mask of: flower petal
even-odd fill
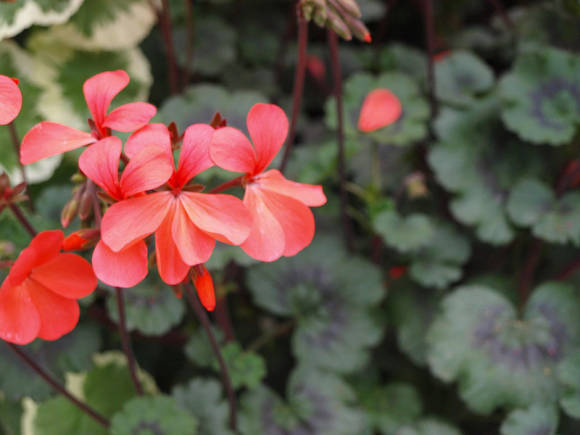
[[[224,127],[216,130],[213,135],[210,147],[210,154],[211,158],[216,165],[224,169],[235,172],[252,173],[257,163],[255,151],[248,139],[240,130],[230,127]]]
[[[181,188],[195,176],[214,165],[209,154],[209,149],[213,135],[215,131],[212,127],[206,124],[195,124],[188,127],[185,131],[179,159],[178,169],[170,185]]]
[[[51,156],[60,154],[93,143],[97,141],[91,134],[69,127],[56,123],[44,121],[38,124],[28,131],[22,140],[20,151],[20,159],[23,164],[30,164]]]
[[[14,120],[20,112],[22,105],[22,94],[17,84],[9,77],[0,74],[0,125],[4,125],[8,124]]]
[[[80,314],[79,306],[76,300],[68,299],[54,293],[40,284],[32,280],[27,280],[26,283],[31,298],[40,319],[40,328],[38,332],[38,337],[47,340],[57,340],[74,329],[78,322]]]
[[[173,201],[173,195],[169,192],[159,192],[122,201],[111,206],[104,215],[101,224],[102,241],[115,253],[139,240],[141,240],[156,231],[159,226],[163,221]]]
[[[209,233],[218,240],[233,244],[238,245],[245,241],[249,234],[252,224],[252,220],[248,211],[242,202],[237,198],[233,196],[224,194],[210,194],[204,193],[182,192],[179,196],[180,201],[192,222],[203,231]]]
[[[359,117],[358,124],[358,128],[364,132],[371,132],[387,126],[395,122],[401,116],[402,108],[400,101],[392,92],[387,89],[376,89],[368,93],[363,103]]]
[[[159,187],[169,180],[174,171],[172,159],[161,147],[150,146],[137,152],[126,166],[121,177],[120,189],[124,197],[127,197]]]
[[[110,196],[115,199],[120,200],[123,196],[120,190],[118,177],[119,163],[122,147],[122,143],[120,139],[116,137],[107,137],[87,148],[81,155],[79,159],[79,167],[85,175],[102,188]]]
[[[183,261],[189,265],[196,265],[208,261],[215,246],[215,240],[207,234],[197,228],[189,217],[180,201],[175,212],[172,227],[172,236]]]
[[[216,301],[214,287],[212,278],[210,274],[205,266],[202,265],[195,269],[196,271],[195,276],[193,280],[199,298],[201,302],[205,309],[209,311],[213,311],[216,305]]]
[[[121,69],[114,71],[108,71],[100,73],[86,80],[83,85],[83,91],[85,98],[93,119],[98,126],[102,125],[104,121],[111,102],[118,93],[128,85],[130,79],[127,73]]]
[[[157,110],[155,106],[149,103],[141,102],[137,102],[133,103],[128,103],[117,108],[107,115],[102,125],[117,131],[126,132],[130,132],[138,129],[146,125],[155,114]]]
[[[247,124],[250,136],[256,150],[257,162],[255,173],[263,171],[272,161],[282,146],[288,134],[289,123],[285,113],[280,107],[272,104],[257,103],[251,108],[247,116]]]
[[[148,272],[148,252],[146,242],[140,241],[116,253],[106,246],[104,242],[100,241],[96,246],[93,252],[92,262],[95,273],[98,279],[108,285],[123,288],[129,288],[134,286],[141,282],[146,276]]]
[[[89,262],[78,255],[70,253],[61,253],[52,260],[44,264],[33,269],[29,279],[39,283],[53,292],[63,297],[70,299],[77,299],[85,297],[92,293],[95,289],[97,285],[97,280]]]
[[[135,132],[128,138],[125,144],[124,151],[127,156],[131,158],[141,150],[150,146],[157,146],[163,149],[172,157],[171,144],[171,139],[170,134],[165,124],[155,123],[146,125]]]
[[[254,183],[258,183],[261,189],[275,192],[295,199],[303,203],[308,206],[320,206],[326,203],[326,198],[321,185],[313,185],[294,182],[287,179],[275,168],[257,176]]]
[[[190,267],[183,260],[174,242],[172,231],[172,226],[174,210],[171,210],[164,222],[159,227],[155,234],[155,243],[157,264],[159,273],[163,281],[170,285],[175,285],[181,283],[186,277]]]
[[[283,255],[285,247],[285,235],[282,227],[274,215],[267,207],[263,200],[260,189],[250,186],[245,190],[244,203],[251,214],[253,219],[253,225],[249,236],[244,243],[239,246],[251,257],[261,261],[275,261]]]
[[[25,284],[14,287],[7,285],[5,281],[0,291],[0,338],[4,340],[15,344],[22,345],[30,343],[37,337],[40,326],[40,320],[37,309],[33,303]]]

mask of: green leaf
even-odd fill
[[[36,24],[45,26],[62,23],[68,20],[70,16],[76,12],[84,0],[20,0],[13,2],[4,2],[0,3],[0,40],[15,36],[26,28]]]
[[[577,350],[558,364],[557,371],[557,378],[564,387],[563,397],[561,398],[560,403],[563,409],[567,414],[576,419],[580,418],[580,350]]]
[[[507,207],[510,217],[516,224],[527,227],[531,227],[534,235],[550,242],[563,244],[570,242],[576,245],[580,245],[580,193],[576,192],[568,193],[557,199],[551,189],[543,183],[535,179],[522,179],[511,192]]]
[[[467,106],[473,103],[477,96],[490,90],[494,83],[494,77],[492,69],[471,52],[458,50],[448,55],[435,64],[436,85],[435,89],[437,98],[451,105],[462,106]]]
[[[397,431],[396,435],[461,435],[461,432],[453,426],[436,418],[424,418],[411,425],[402,428]]]
[[[222,388],[220,383],[213,379],[207,379],[195,378],[185,385],[179,385],[173,388],[172,392],[172,396],[179,406],[194,416],[198,422],[198,433],[203,434],[230,435],[232,431],[228,430],[229,406],[222,396]]]
[[[410,78],[400,73],[389,72],[381,75],[376,78],[366,73],[357,73],[350,77],[344,84],[344,130],[346,135],[357,137],[369,137],[381,144],[406,145],[422,139],[427,135],[426,125],[429,112],[427,103],[421,96],[417,84]],[[400,101],[403,109],[401,117],[393,124],[369,134],[364,134],[358,131],[357,125],[361,107],[365,97],[371,91],[378,88],[387,88],[396,95]],[[331,97],[326,104],[326,123],[332,129],[337,129],[335,101]]]
[[[354,392],[339,378],[327,372],[322,372],[304,367],[299,367],[292,372],[288,387],[288,403],[284,403],[274,392],[264,386],[246,393],[241,400],[240,432],[245,435],[281,433],[297,434],[308,433],[314,433],[318,435],[347,435],[362,433],[365,423],[364,414],[359,410],[349,405],[355,400]]]
[[[426,83],[427,75],[427,68],[426,70],[427,60],[423,52],[412,47],[397,43],[393,43],[379,51],[378,57],[374,49],[372,55],[378,64],[379,71],[391,71],[405,74],[411,77],[415,80],[422,86]]]
[[[414,214],[404,217],[400,216],[395,210],[386,210],[376,216],[373,222],[373,226],[375,230],[383,239],[385,243],[403,253],[415,251],[428,245],[434,235],[434,228],[429,216],[421,214]]]
[[[194,435],[198,433],[197,428],[197,422],[195,418],[178,407],[177,403],[171,397],[165,396],[157,396],[153,397],[137,397],[125,404],[122,410],[113,416],[111,423],[111,435],[133,435],[138,433],[165,434],[173,434]]]
[[[372,316],[373,308],[377,306],[384,295],[381,276],[378,270],[369,262],[345,252],[338,240],[317,235],[316,240],[302,252],[294,257],[281,259],[272,264],[261,264],[251,268],[248,275],[248,285],[256,304],[276,315],[296,318],[296,327],[292,339],[292,346],[295,357],[303,363],[339,372],[350,372],[363,366],[368,357],[369,348],[380,340],[382,333],[381,327]]]
[[[222,349],[222,354],[229,371],[233,387],[237,389],[245,387],[252,389],[257,387],[266,374],[266,367],[264,359],[259,355],[253,352],[244,351],[239,343],[235,342],[228,342]],[[212,362],[213,369],[219,372],[220,368],[216,358]]]
[[[208,336],[203,328],[200,328],[192,334],[184,349],[187,357],[193,362],[202,367],[210,367],[215,357]],[[218,343],[223,342],[224,335],[221,329],[213,328],[213,332]]]
[[[533,50],[524,51],[517,59],[512,71],[503,77],[500,82],[500,92],[504,103],[502,113],[502,117],[507,127],[525,140],[538,144],[562,145],[572,140],[580,124],[580,56],[550,47]]]
[[[58,340],[50,342],[38,340],[27,346],[27,350],[39,364],[49,369],[58,379],[63,380],[65,372],[86,370],[92,365],[91,356],[100,348],[100,336],[96,328],[80,325],[74,331]],[[3,342],[0,346],[0,370],[3,374],[0,378],[0,390],[6,398],[13,400],[28,396],[38,400],[46,398],[54,391],[43,380],[34,373],[6,346]],[[21,381],[26,378],[26,382]]]
[[[17,435],[21,434],[21,428],[22,406],[19,402],[15,402],[9,401],[3,398],[0,398],[0,432],[4,435]]]
[[[149,274],[145,280],[131,289],[124,289],[123,294],[125,301],[126,321],[128,331],[137,330],[144,334],[155,336],[162,335],[181,322],[185,312],[184,304],[159,278],[156,274]],[[112,320],[118,322],[117,298],[113,292],[107,299],[107,309]]]
[[[428,336],[428,360],[433,374],[445,381],[458,381],[460,395],[472,410],[481,413],[490,413],[497,405],[511,408],[528,406],[535,403],[554,403],[561,397],[561,391],[554,372],[556,365],[580,344],[580,303],[572,287],[561,283],[546,283],[536,289],[527,304],[522,316],[518,317],[512,304],[497,292],[484,286],[475,285],[459,287],[442,301],[442,311],[431,327]]]
[[[555,435],[558,422],[558,415],[557,411],[554,407],[544,406],[536,404],[525,410],[515,410],[511,412],[501,426],[501,435],[533,435],[537,434],[548,435]]]

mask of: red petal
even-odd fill
[[[0,125],[5,125],[13,121],[20,112],[22,104],[22,95],[19,88],[12,78],[0,74]]]
[[[285,238],[285,248],[283,254],[285,256],[293,256],[310,244],[314,236],[315,228],[315,224],[313,215],[309,208],[301,202],[289,197],[269,191],[262,191],[262,196],[264,203],[282,227]]]
[[[62,253],[52,260],[40,266],[33,269],[29,279],[39,283],[60,296],[70,299],[77,299],[85,297],[92,293],[95,289],[97,284],[97,280],[89,262],[78,255],[70,253]]]
[[[358,122],[358,128],[364,132],[371,132],[389,125],[398,120],[402,113],[402,107],[398,98],[390,91],[386,89],[375,89],[368,94],[363,102]]]
[[[120,139],[116,137],[107,137],[87,148],[81,155],[79,159],[79,167],[85,175],[102,188],[110,196],[115,199],[120,200],[123,196],[120,190],[118,177],[119,163],[122,147],[122,143]]]
[[[249,236],[245,242],[240,247],[251,257],[261,261],[273,261],[279,258],[283,255],[285,246],[285,237],[283,229],[281,225],[271,211],[266,207],[259,189],[249,186],[246,190],[244,198],[244,203],[251,214],[253,219],[253,225]]]
[[[126,155],[131,158],[141,150],[151,146],[159,146],[171,156],[172,156],[171,145],[171,139],[170,134],[166,126],[159,123],[147,125],[133,133],[126,141],[124,149]]]
[[[303,203],[308,206],[320,206],[326,203],[326,198],[321,185],[313,185],[294,182],[287,179],[275,168],[257,176],[254,182],[259,185],[261,189],[270,191],[293,198]]]
[[[117,70],[115,71],[108,71],[97,74],[84,82],[83,87],[83,91],[88,107],[97,126],[101,126],[105,120],[106,115],[111,102],[118,93],[128,85],[129,81],[129,76],[124,70]]]
[[[40,326],[40,320],[38,312],[31,299],[25,284],[14,287],[7,286],[5,281],[0,291],[0,338],[4,340],[15,344],[24,345],[30,343],[37,337]]]
[[[181,149],[178,167],[175,177],[171,184],[179,188],[183,186],[196,175],[213,166],[209,153],[209,149],[213,135],[215,131],[212,127],[206,124],[195,124],[188,127],[185,132]]]
[[[164,282],[170,285],[175,285],[181,283],[186,277],[190,267],[183,260],[174,242],[172,231],[173,213],[173,209],[167,216],[166,220],[161,224],[155,235],[155,239],[156,255],[158,270],[161,277]]]
[[[196,227],[187,214],[180,201],[174,216],[172,227],[172,236],[175,244],[184,262],[190,265],[196,265],[208,261],[215,246],[215,240],[207,234]]]
[[[148,272],[148,251],[145,241],[140,241],[118,252],[111,251],[101,240],[96,246],[92,258],[92,262],[94,270],[98,279],[108,285],[123,288],[129,288],[135,286],[145,278]]]
[[[122,132],[130,132],[138,129],[146,125],[155,114],[157,110],[156,107],[151,104],[142,102],[136,102],[134,103],[130,103],[120,106],[107,115],[103,123],[103,126]]]
[[[165,151],[158,147],[154,146],[150,146],[142,149],[130,160],[122,174],[120,186],[122,194],[127,197],[159,187],[169,180],[174,171],[172,159]]]
[[[279,107],[275,105],[258,103],[251,108],[247,116],[247,124],[251,139],[256,150],[257,162],[255,173],[263,171],[272,161],[282,146],[287,136],[289,127],[288,120],[283,110]]]
[[[33,238],[28,247],[22,251],[12,267],[7,278],[12,286],[19,285],[31,272],[35,268],[52,260],[58,256],[64,239],[63,231],[57,230],[45,231],[40,233]]]
[[[194,284],[199,298],[201,302],[205,309],[209,311],[213,311],[216,305],[216,301],[214,287],[212,278],[210,274],[204,265],[197,267],[194,279]]]
[[[174,199],[172,194],[168,192],[160,192],[138,197],[122,201],[111,206],[104,215],[101,224],[101,229],[102,239],[107,246],[116,252],[142,239],[155,232],[167,214],[169,209],[172,205]]]
[[[48,157],[66,152],[96,142],[96,140],[91,134],[69,127],[59,124],[45,121],[38,124],[28,131],[22,140],[20,152],[20,159],[23,164],[30,164]]]
[[[254,149],[248,139],[240,130],[230,127],[223,127],[214,132],[210,148],[210,154],[211,158],[216,165],[224,169],[235,172],[252,173],[257,163],[256,154]]]
[[[237,198],[233,196],[224,194],[213,194],[186,192],[182,192],[179,196],[182,205],[189,217],[196,226],[219,240],[236,245],[240,245],[248,237],[252,224],[252,220],[248,211],[242,202]]]
[[[74,329],[78,322],[80,313],[79,304],[74,300],[68,299],[58,295],[32,280],[28,280],[26,283],[33,303],[37,310],[40,321],[40,328],[38,332],[38,337],[47,340],[57,340]]]

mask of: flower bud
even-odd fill
[[[343,10],[351,16],[355,18],[361,18],[362,15],[359,7],[355,0],[335,0],[335,2],[339,4],[343,9]]]
[[[78,212],[79,208],[79,202],[74,198],[66,203],[61,212],[60,221],[63,228],[67,228],[70,223],[76,216]]]
[[[191,270],[191,278],[195,286],[199,299],[206,310],[211,311],[215,310],[216,301],[214,287],[212,278],[207,269],[203,264],[195,265]]]
[[[328,20],[328,24],[332,30],[334,30],[339,36],[348,41],[352,40],[352,36],[351,32],[346,24],[342,19],[336,10],[332,6],[327,9]]]
[[[82,221],[87,220],[91,216],[93,208],[93,197],[92,193],[89,189],[85,189],[82,194],[80,198],[78,213],[80,218]]]
[[[78,250],[82,250],[87,249],[95,245],[99,239],[100,231],[95,229],[90,228],[86,228],[74,232],[65,238],[62,245],[62,249],[66,251]]]

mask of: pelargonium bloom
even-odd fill
[[[18,85],[18,79],[16,79],[2,75],[0,75],[0,125],[6,125],[13,121],[20,112],[22,104],[22,95]]]
[[[127,199],[112,205],[103,216],[101,227],[102,242],[106,245],[109,262],[117,264],[118,272],[122,274],[125,267],[131,267],[132,258],[119,258],[119,254],[142,241],[151,234],[155,233],[156,260],[161,278],[171,286],[184,281],[191,266],[202,264],[208,260],[217,240],[238,246],[248,237],[252,219],[240,200],[231,195],[200,193],[196,186],[188,187],[189,182],[194,176],[214,165],[209,157],[209,146],[214,130],[207,124],[194,124],[185,131],[178,164],[167,184],[167,189]],[[125,153],[131,158],[141,148],[155,143],[165,151],[167,159],[172,163],[171,142],[168,130],[160,124],[152,124],[135,133],[125,145]],[[93,264],[99,276],[109,274],[107,268],[95,263],[93,258]]]
[[[89,133],[60,124],[46,121],[40,123],[33,127],[24,137],[22,141],[20,159],[23,164],[29,164],[51,156],[92,144],[110,135],[110,130],[129,132],[136,130],[147,124],[156,112],[156,107],[148,103],[138,102],[125,104],[108,113],[109,106],[116,95],[129,84],[129,76],[124,70],[102,72],[84,81],[83,92],[92,117],[92,132]]]
[[[371,132],[385,127],[393,123],[399,119],[402,113],[402,106],[397,96],[387,89],[375,89],[367,94],[361,108],[358,123],[358,129],[366,133]]]
[[[97,281],[90,264],[84,259],[76,254],[60,252],[64,237],[62,231],[43,231],[33,239],[27,248],[22,251],[9,272],[0,289],[0,338],[15,344],[28,344],[37,337],[47,340],[55,340],[74,329],[78,321],[80,312],[77,299],[90,295],[96,287]]]
[[[251,233],[241,247],[250,256],[262,261],[273,261],[283,256],[292,256],[307,246],[313,239],[315,227],[314,218],[309,207],[322,205],[327,201],[321,186],[297,183],[286,179],[279,171],[274,169],[264,172],[282,146],[288,133],[288,120],[282,109],[275,105],[259,103],[253,106],[247,116],[247,125],[254,147],[240,130],[230,127],[220,128],[214,133],[210,150],[211,157],[216,165],[230,171],[246,173],[243,183],[245,187],[244,203],[252,215],[253,221]]]

